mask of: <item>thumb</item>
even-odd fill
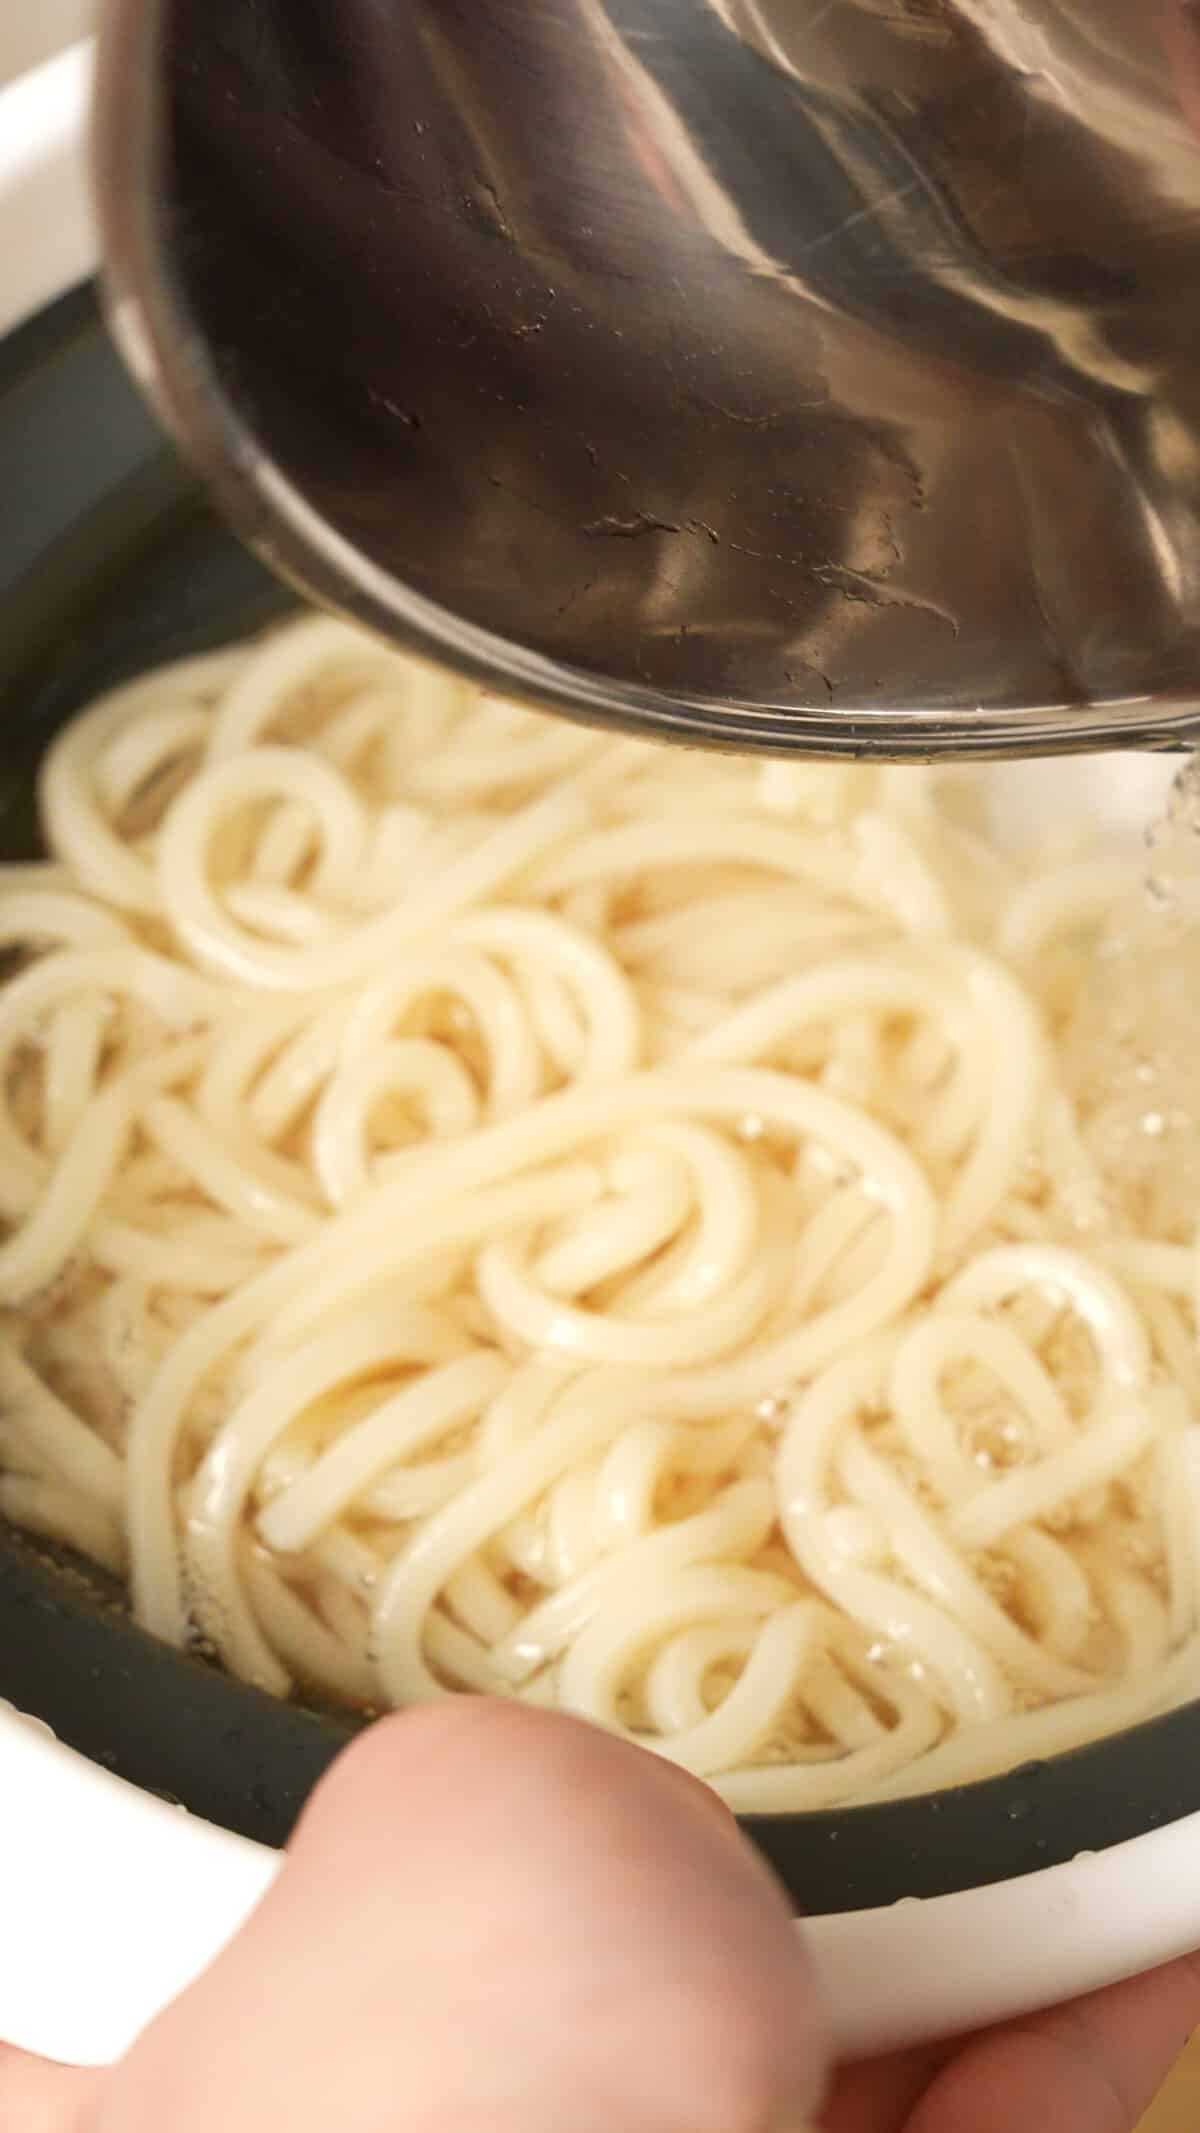
[[[337,1762],[305,1813],[283,1872],[229,1950],[148,2031],[92,2097],[60,2091],[69,2115],[48,2118],[46,2133],[254,2133],[279,2124],[293,2133],[479,2133],[722,2133],[764,2133],[805,2123],[825,2077],[824,2023],[804,1944],[778,1885],[712,1793],[664,1762],[580,1722],[514,1704],[460,1698],[377,1723]]]
[[[92,2071],[57,2066],[36,2060],[0,2044],[0,2128],[5,2133],[83,2133],[85,2115],[95,2101],[102,2076]]]

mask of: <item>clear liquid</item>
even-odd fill
[[[1112,1213],[1186,1244],[1194,1237],[1200,1202],[1200,754],[1188,757],[1174,782],[1163,817],[1146,834],[1146,862],[1138,891],[1112,913],[1099,943],[1093,970],[1080,992],[1064,1042],[1068,1076],[1087,1124],[1087,1140],[1116,1200]]]

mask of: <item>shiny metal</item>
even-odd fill
[[[114,319],[137,370],[251,544],[306,591],[437,655],[576,715],[726,744],[916,755],[1166,743],[1200,727],[1200,20],[1192,0],[111,0],[102,56],[97,165]]]

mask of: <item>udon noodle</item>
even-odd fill
[[[41,775],[46,862],[0,869],[0,934],[13,972],[0,995],[0,1512],[127,1575],[139,1621],[276,1693],[315,1692],[374,1709],[474,1689],[567,1707],[704,1775],[741,1811],[789,1811],[934,1786],[1049,1754],[1190,1695],[1200,1679],[1200,1378],[1194,1214],[1166,1168],[1113,1165],[1112,1087],[1083,1042],[1099,939],[1136,885],[1138,860],[1065,832],[1016,855],[985,834],[986,776],[696,758],[554,722],[407,661],[338,623],[306,618],[263,640],[154,673],[85,711],[54,743]]]

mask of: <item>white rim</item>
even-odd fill
[[[83,151],[93,67],[93,46],[89,40],[72,47],[0,90],[0,332],[7,331],[92,272],[97,251]]]
[[[53,1740],[43,1728],[0,1708],[0,1764],[5,1812],[0,1850],[6,1928],[0,1940],[0,2036],[25,2049],[79,2064],[104,2064],[122,2053],[145,2024],[201,1972],[254,1908],[278,1872],[279,1856],[171,1808],[91,1765]],[[1103,1852],[990,1888],[811,1922],[810,1932],[841,2051],[855,2057],[979,2027],[1115,1982],[1200,1945],[1200,1814]]]
[[[142,2026],[202,1970],[257,1903],[277,1871],[277,1856],[182,1814],[93,1766],[14,1713],[0,1708],[0,1795],[5,1809],[0,1854],[5,1932],[0,1937],[0,2038],[75,2063],[103,2063],[123,2051]],[[988,1889],[813,1922],[810,1928],[843,2050],[859,2054],[996,2021],[1114,1981],[1200,1945],[1200,1814],[1102,1853]],[[0,333],[91,272],[96,250],[82,154],[93,54],[85,43],[0,91]]]
[[[0,2037],[23,2049],[75,2064],[104,2064],[121,2055],[144,2025],[204,1969],[264,1893],[277,1868],[276,1855],[195,1820],[113,1777],[56,1743],[44,1728],[0,1707],[0,1794],[4,1807],[0,1852],[4,1923],[0,1944]]]

